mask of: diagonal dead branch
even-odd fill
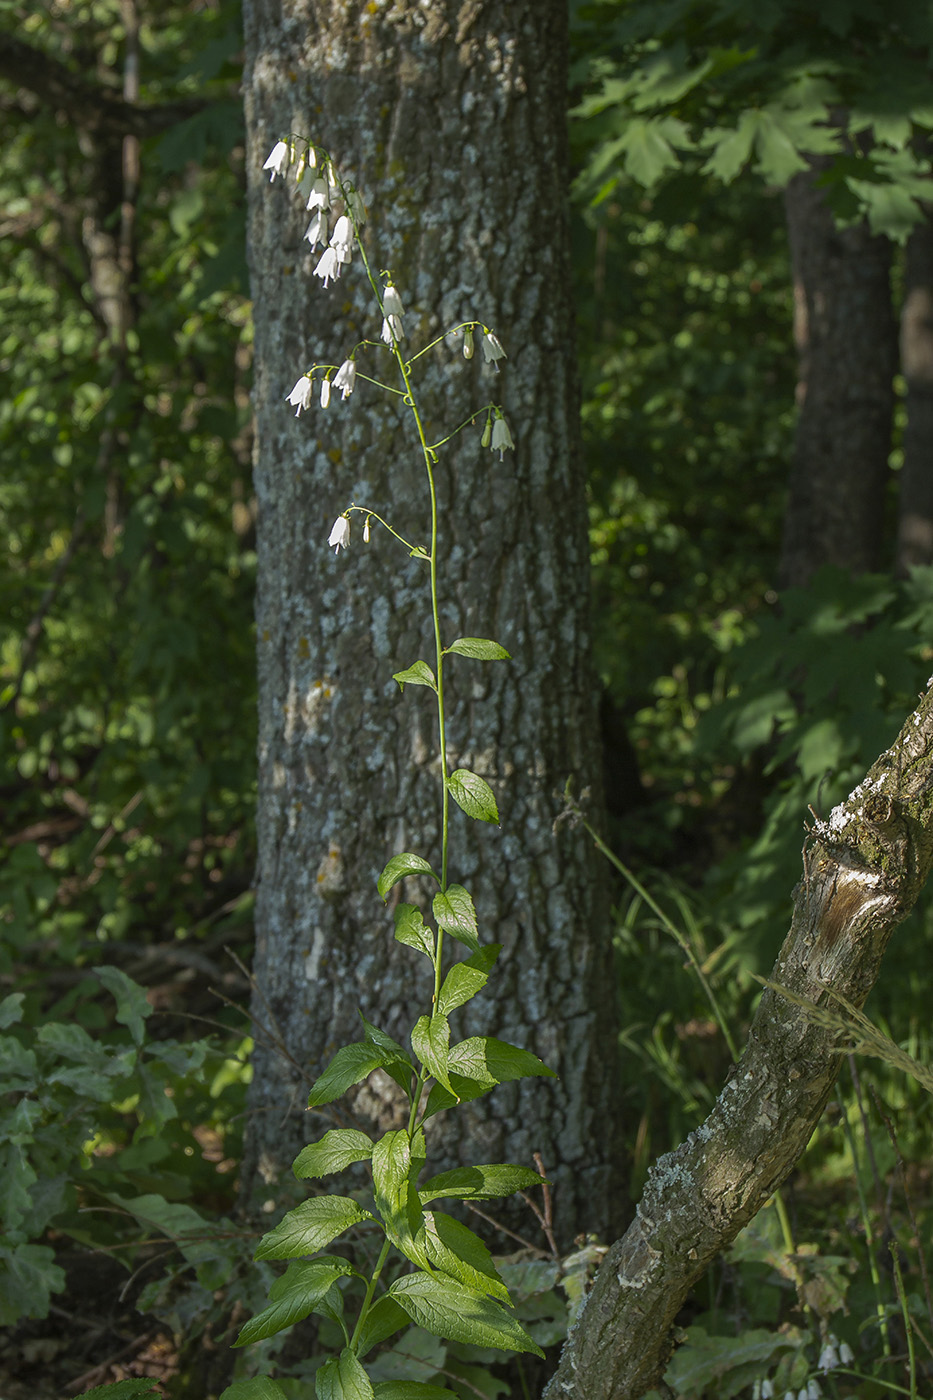
[[[784,1181],[805,1149],[833,1087],[840,1066],[838,1015],[823,1025],[805,1008],[768,986],[754,1018],[743,1057],[730,1076],[706,1121],[676,1150],[654,1163],[633,1223],[608,1252],[580,1320],[566,1342],[557,1371],[544,1391],[545,1400],[635,1400],[658,1384],[673,1349],[672,1329],[677,1313],[694,1283]],[[770,979],[809,1004],[838,1006],[840,997],[860,1009],[879,975],[882,956],[895,927],[909,914],[933,864],[933,688],[926,693],[896,739],[850,796],[814,827],[803,879],[795,890],[792,924]]]

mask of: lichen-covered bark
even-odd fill
[[[901,315],[901,366],[906,384],[906,421],[903,440],[903,465],[899,477],[898,524],[896,565],[898,574],[905,575],[912,566],[933,564],[933,385],[933,214],[928,208],[925,221],[913,230],[907,242],[904,273],[904,298]]]
[[[448,711],[451,761],[484,774],[500,799],[501,832],[453,815],[451,875],[475,894],[483,938],[505,945],[491,989],[457,1015],[455,1034],[494,1033],[535,1051],[561,1078],[509,1085],[442,1122],[430,1163],[543,1159],[553,1175],[560,1236],[616,1218],[619,1210],[613,976],[603,874],[580,832],[553,834],[554,792],[570,774],[589,784],[597,771],[597,732],[587,633],[587,545],[564,225],[564,0],[382,0],[247,0],[246,11],[251,257],[257,345],[258,636],[260,695],[257,1019],[276,1023],[295,1063],[257,1047],[246,1176],[272,1199],[296,1149],[330,1125],[303,1112],[308,1082],[341,1044],[362,1038],[356,1008],[398,1038],[429,1005],[426,963],[392,941],[392,921],[375,892],[375,878],[389,855],[407,849],[438,858],[439,784],[433,695],[411,687],[400,697],[391,673],[431,653],[426,569],[381,532],[337,560],[324,546],[331,522],[352,501],[369,503],[414,541],[425,541],[428,513],[423,464],[409,417],[360,380],[352,399],[295,419],[283,400],[301,371],[316,361],[339,362],[360,338],[380,332],[372,297],[356,264],[327,291],[311,275],[317,258],[301,240],[308,219],[286,181],[269,186],[259,167],[278,137],[299,131],[328,148],[366,198],[372,265],[392,270],[406,310],[407,343],[413,350],[461,318],[479,317],[497,330],[509,354],[500,373],[439,346],[414,367],[431,435],[438,439],[490,398],[504,402],[518,450],[501,461],[479,445],[482,420],[441,451],[438,472],[443,552],[442,623],[447,635],[493,636],[513,653],[510,665],[452,662]],[[377,1073],[351,1100],[357,1120],[394,1126],[393,1086]],[[368,349],[357,358],[360,371],[392,373],[389,357]],[[426,893],[409,882],[405,899]]]
[[[792,178],[786,196],[795,296],[795,337],[800,357],[798,396],[799,413],[779,569],[781,586],[804,585],[822,564],[834,564],[858,572],[880,567],[885,491],[891,442],[897,339],[890,289],[891,243],[884,237],[871,235],[865,222],[839,230],[817,181],[825,160],[813,159],[813,169]]]
[[[579,1323],[566,1343],[558,1370],[545,1391],[546,1400],[634,1400],[658,1383],[673,1347],[671,1327],[689,1289],[785,1179],[804,1150],[835,1082],[839,1063],[833,1033],[813,1023],[804,1010],[776,992],[766,990],[753,1020],[748,1045],[707,1120],[675,1151],[655,1163],[631,1227],[606,1255]],[[829,987],[860,1008],[877,978],[886,945],[897,924],[909,913],[933,863],[933,692],[929,690],[893,745],[879,758],[861,784],[813,832],[801,883],[797,887],[791,928],[770,979],[812,1003],[833,1007]]]

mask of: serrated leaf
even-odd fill
[[[399,685],[403,693],[405,684],[424,686],[436,691],[437,687],[433,671],[423,660],[417,660],[412,666],[394,674],[393,677]]]
[[[373,1143],[364,1132],[350,1129],[334,1129],[329,1131],[317,1142],[304,1147],[293,1163],[293,1172],[297,1179],[313,1179],[344,1170],[350,1165],[371,1158]]]
[[[423,1206],[432,1200],[443,1197],[462,1199],[491,1200],[510,1195],[517,1191],[543,1185],[544,1179],[538,1173],[529,1168],[514,1164],[488,1164],[454,1169],[440,1174],[425,1182],[418,1193]]]
[[[327,1067],[314,1083],[309,1094],[309,1107],[318,1107],[331,1102],[342,1095],[346,1090],[364,1079],[376,1068],[387,1068],[393,1061],[392,1054],[369,1041],[344,1046],[338,1051]]]
[[[368,1311],[358,1338],[358,1354],[363,1357],[374,1347],[396,1332],[409,1324],[408,1315],[388,1295],[384,1295]]]
[[[442,1212],[425,1211],[424,1215],[426,1246],[429,1259],[435,1267],[475,1290],[487,1293],[509,1303],[508,1288],[496,1269],[491,1254],[481,1239],[462,1222]]]
[[[459,1400],[454,1392],[444,1387],[422,1382],[403,1380],[380,1381],[374,1385],[375,1400]]]
[[[461,809],[471,818],[495,824],[499,821],[498,807],[492,790],[483,778],[465,769],[457,769],[448,778],[448,790]]]
[[[103,1384],[83,1393],[81,1400],[120,1400],[150,1400],[150,1397],[159,1397],[161,1393],[152,1380],[136,1378],[127,1378],[116,1382]],[[257,1395],[256,1400],[261,1400]]]
[[[222,1392],[219,1400],[285,1400],[282,1390],[275,1382],[265,1377],[255,1377],[250,1379],[235,1381]]]
[[[452,1047],[448,1057],[448,1071],[454,1093],[462,1101],[469,1101],[483,1095],[501,1083],[528,1077],[557,1077],[538,1057],[529,1052],[492,1037],[471,1037]],[[429,1096],[425,1112],[425,1119],[453,1105],[455,1100],[441,1085],[435,1085]]]
[[[515,1351],[529,1351],[543,1357],[543,1353],[518,1320],[496,1301],[451,1279],[419,1273],[395,1280],[388,1292],[417,1324],[434,1335],[463,1343]]]
[[[342,1259],[329,1259],[315,1262],[290,1264],[285,1273],[273,1283],[270,1289],[270,1305],[247,1322],[232,1345],[239,1347],[267,1338],[309,1316],[339,1278],[352,1272],[351,1265]]]
[[[22,1004],[25,998],[25,994],[21,992],[8,994],[0,1003],[0,1030],[5,1030],[10,1026],[22,1020],[23,1015]]]
[[[414,1052],[431,1075],[450,1092],[454,1094],[448,1075],[449,1025],[445,1016],[439,1013],[430,1017],[424,1016],[419,1018],[412,1030],[411,1037]]]
[[[511,659],[510,655],[505,648],[496,642],[488,639],[472,637],[464,637],[456,639],[446,650],[444,654],[456,654],[479,660],[490,661]]]
[[[785,125],[771,112],[766,109],[760,113],[756,142],[757,160],[755,169],[770,183],[783,186],[797,173],[808,168],[808,164],[801,154]]]
[[[382,1052],[385,1058],[382,1066],[385,1070],[410,1098],[412,1090],[412,1078],[414,1074],[414,1067],[407,1053],[400,1044],[369,1022],[360,1012],[360,1018],[364,1027],[366,1039]]]
[[[402,853],[392,857],[383,870],[377,882],[378,891],[384,900],[394,885],[407,876],[425,874],[430,875],[439,883],[438,878],[428,862],[418,855],[411,853]]]
[[[482,947],[469,958],[452,966],[445,977],[438,999],[438,1011],[447,1016],[455,1009],[472,999],[487,982],[489,973],[497,958],[502,945],[492,944]]]
[[[713,152],[701,169],[701,174],[711,174],[729,184],[750,160],[757,130],[756,112],[746,111],[741,116],[735,129],[716,129],[707,134],[704,144],[713,148]]]
[[[432,906],[435,919],[440,927],[462,942],[474,952],[479,952],[478,929],[476,914],[472,899],[466,889],[457,884],[449,885],[445,892],[439,892],[435,895]]]
[[[338,1358],[331,1358],[320,1367],[315,1376],[315,1388],[317,1400],[373,1400],[374,1390],[365,1371],[354,1352],[345,1347]]]
[[[263,1237],[254,1255],[254,1259],[290,1259],[317,1252],[348,1229],[372,1216],[360,1208],[356,1201],[349,1197],[326,1195],[306,1200],[290,1211],[277,1226]]]
[[[433,963],[434,955],[434,944],[431,930],[425,925],[420,909],[410,904],[401,903],[394,909],[395,939],[405,945],[425,954]]]
[[[426,1158],[423,1132],[418,1131],[411,1141],[406,1130],[394,1130],[387,1133],[374,1145],[372,1159],[374,1197],[377,1209],[389,1236],[405,1256],[423,1268],[429,1267],[424,1244],[424,1221],[416,1183]]]
[[[114,997],[117,1004],[116,1018],[119,1022],[127,1026],[136,1045],[141,1045],[145,1034],[145,1021],[154,1009],[148,1000],[147,992],[116,966],[103,965],[93,968],[94,972],[101,982]]]

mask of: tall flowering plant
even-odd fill
[[[310,1090],[309,1107],[321,1109],[381,1068],[399,1085],[407,1103],[407,1123],[375,1140],[357,1129],[333,1128],[300,1152],[293,1165],[299,1180],[318,1181],[358,1163],[369,1163],[373,1186],[365,1201],[343,1194],[312,1194],[261,1239],[255,1258],[288,1261],[287,1269],[271,1288],[269,1306],[244,1325],[235,1346],[266,1339],[314,1313],[336,1322],[345,1345],[316,1371],[316,1400],[457,1400],[450,1390],[418,1381],[371,1381],[365,1364],[377,1346],[413,1322],[436,1336],[492,1348],[543,1353],[512,1312],[507,1288],[481,1238],[437,1205],[444,1201],[489,1201],[545,1182],[538,1172],[517,1164],[463,1166],[422,1180],[428,1157],[429,1124],[436,1114],[482,1096],[502,1082],[552,1073],[534,1054],[489,1036],[451,1040],[451,1016],[486,986],[501,946],[481,939],[473,897],[449,872],[451,802],[471,819],[498,824],[498,809],[492,789],[480,775],[448,765],[444,694],[445,668],[452,657],[478,663],[508,661],[506,649],[490,638],[444,636],[438,612],[442,564],[435,473],[439,450],[455,436],[482,419],[479,446],[503,454],[515,446],[500,404],[489,401],[440,441],[428,441],[415,384],[417,361],[443,343],[454,344],[471,360],[478,336],[485,361],[495,366],[506,357],[497,335],[481,321],[462,321],[413,354],[406,349],[404,297],[388,271],[374,273],[361,238],[366,213],[358,190],[340,175],[330,154],[302,137],[277,141],[263,168],[296,184],[311,217],[304,238],[321,252],[313,272],[326,287],[341,277],[357,255],[372,293],[378,336],[358,342],[339,363],[315,364],[305,370],[286,397],[298,417],[317,398],[325,408],[335,391],[346,401],[362,380],[400,399],[410,416],[424,462],[431,526],[429,547],[414,545],[369,503],[352,502],[333,524],[327,543],[339,554],[349,548],[359,516],[365,544],[374,526],[384,528],[410,556],[424,563],[434,638],[433,664],[416,658],[393,675],[398,684],[426,687],[435,697],[438,725],[441,846],[431,857],[408,851],[391,855],[376,884],[384,902],[399,881],[418,879],[425,905],[403,902],[393,908],[394,938],[422,959],[431,1001],[411,1029],[408,1047],[397,1042],[361,1015],[364,1039],[339,1050]],[[350,1229],[369,1230],[380,1243],[375,1263],[368,1275],[348,1259],[324,1251]],[[229,1386],[221,1400],[280,1400],[283,1391],[272,1380],[258,1377]],[[379,353],[394,371],[396,383],[363,373],[357,362],[363,351]],[[451,960],[448,938],[466,946],[469,956]]]

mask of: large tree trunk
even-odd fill
[[[926,221],[914,229],[907,243],[905,266],[905,292],[901,320],[901,365],[907,388],[907,417],[903,444],[904,458],[900,481],[896,568],[903,577],[912,566],[933,564],[933,217],[928,211]]]
[[[858,572],[880,567],[882,559],[884,500],[891,440],[897,337],[890,290],[891,245],[888,239],[870,234],[866,223],[839,230],[816,182],[823,162],[814,160],[814,170],[795,176],[788,186],[786,200],[795,293],[795,337],[800,357],[798,392],[799,415],[779,571],[781,586],[804,585],[822,564],[834,564]]]
[[[558,1370],[545,1391],[546,1400],[634,1400],[659,1383],[673,1348],[672,1325],[692,1286],[786,1178],[806,1148],[834,1085],[840,1062],[840,1037],[811,1011],[773,990],[765,991],[752,1023],[747,1048],[706,1121],[675,1151],[654,1164],[633,1223],[606,1255],[580,1320],[565,1345]],[[838,1008],[833,991],[860,1009],[879,974],[882,956],[895,927],[908,915],[933,866],[933,692],[930,688],[892,746],[826,822],[818,822],[795,896],[792,925],[773,970],[772,982],[829,1013]]]
[[[340,1045],[362,1038],[357,1008],[398,1039],[431,1000],[409,950],[395,944],[374,880],[389,855],[407,849],[438,858],[437,738],[430,692],[408,688],[401,698],[390,673],[431,652],[426,571],[384,534],[336,560],[326,548],[327,530],[351,500],[370,504],[415,542],[427,539],[424,468],[408,416],[364,383],[349,401],[295,419],[283,399],[301,372],[318,360],[336,362],[379,327],[371,295],[356,264],[326,292],[310,274],[317,259],[301,241],[307,219],[290,182],[268,184],[259,167],[278,137],[297,130],[325,146],[365,194],[372,265],[393,270],[413,351],[459,319],[477,315],[496,328],[509,354],[500,375],[439,345],[414,368],[436,439],[492,397],[504,403],[518,449],[502,463],[479,445],[482,420],[441,451],[438,472],[443,538],[442,623],[449,635],[495,636],[514,655],[510,665],[452,667],[448,712],[453,761],[486,775],[499,795],[502,833],[454,814],[451,873],[476,895],[482,938],[504,944],[497,982],[459,1015],[458,1033],[497,1033],[538,1053],[561,1078],[507,1086],[448,1118],[437,1163],[543,1158],[554,1180],[559,1236],[605,1227],[620,1211],[614,985],[604,875],[580,831],[553,833],[554,793],[570,774],[590,784],[599,770],[598,731],[587,638],[588,558],[564,211],[565,19],[563,0],[373,5],[354,0],[246,0],[250,237],[257,348],[258,637],[260,700],[256,1018],[276,1022],[293,1061],[257,1045],[246,1165],[247,1183],[271,1199],[297,1148],[328,1125],[303,1113],[307,1084]],[[352,1110],[365,1124],[396,1125],[393,1086],[377,1073],[357,1094]],[[365,350],[359,368],[389,374],[389,357]]]

